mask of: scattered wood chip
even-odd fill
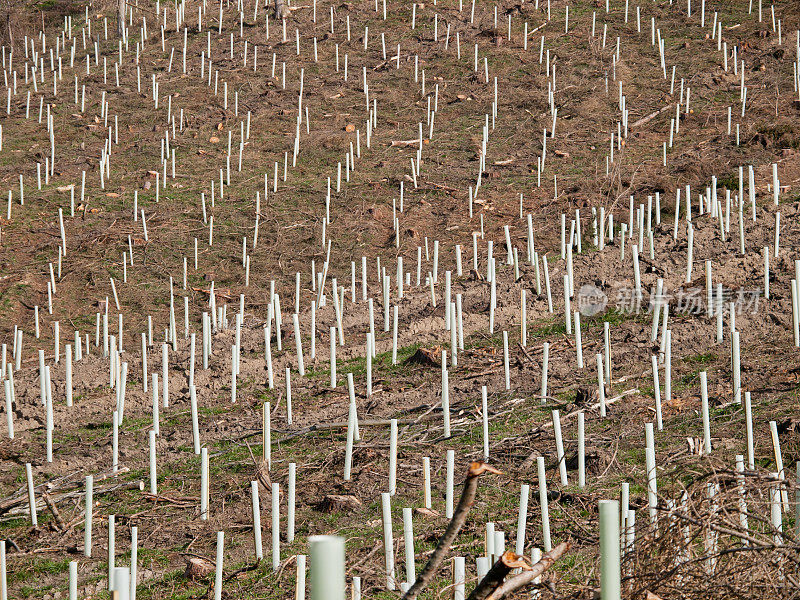
[[[704,443],[702,439],[698,437],[686,437],[688,452],[691,455],[702,456],[705,454],[705,450]]]

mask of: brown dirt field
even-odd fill
[[[97,65],[81,7],[72,17],[76,64],[69,68],[70,41],[58,19],[47,17],[44,83],[26,82],[24,43],[15,35],[16,92],[3,110],[0,179],[12,195],[11,218],[0,215],[0,339],[11,351],[15,327],[24,330],[21,369],[14,371],[13,441],[0,424],[0,539],[7,540],[8,598],[68,598],[68,562],[78,561],[79,598],[107,598],[107,515],[116,517],[116,566],[130,565],[130,527],[138,527],[138,599],[212,597],[213,578],[185,579],[185,556],[215,557],[216,531],[226,531],[223,598],[286,598],[294,594],[295,556],[307,553],[310,534],[338,534],[346,539],[348,585],[358,575],[366,598],[398,597],[386,588],[380,494],[388,490],[390,418],[399,421],[397,492],[392,501],[397,582],[405,580],[401,508],[413,507],[417,574],[445,528],[445,455],[454,449],[458,487],[470,461],[483,458],[481,386],[488,387],[489,462],[504,473],[482,478],[476,503],[450,555],[466,557],[468,592],[476,581],[475,558],[485,553],[484,524],[492,521],[514,549],[521,484],[531,485],[524,555],[543,545],[536,456],[545,457],[553,542],[570,540],[573,548],[543,578],[541,598],[593,598],[599,590],[598,500],[620,497],[620,483],[628,482],[637,520],[635,547],[623,560],[623,597],[700,598],[800,597],[793,474],[800,452],[797,435],[798,351],[793,340],[791,283],[800,246],[800,97],[792,82],[798,15],[789,1],[775,4],[782,44],[765,5],[762,23],[744,0],[707,6],[705,29],[681,2],[642,3],[639,33],[634,2],[626,24],[623,2],[569,2],[569,33],[564,32],[567,2],[556,0],[548,22],[545,2],[476,4],[474,23],[467,3],[417,4],[414,30],[411,4],[388,2],[386,21],[371,3],[321,3],[296,5],[286,23],[287,42],[272,10],[245,1],[241,23],[236,3],[224,2],[223,32],[218,33],[218,6],[209,3],[197,32],[198,1],[186,3],[187,73],[182,73],[183,31],[175,29],[175,5],[168,3],[163,48],[152,2],[135,7],[116,85],[114,67],[119,58],[113,6],[93,2],[88,11],[100,54]],[[742,390],[752,393],[755,467],[745,474],[752,539],[746,552],[734,531],[740,515],[734,456],[746,453],[744,406],[734,402],[730,313],[725,313],[722,343],[705,308],[705,262],[733,300],[738,290],[764,291],[763,247],[770,248],[770,295],[734,318],[741,345]],[[649,526],[643,424],[656,420],[650,356],[664,357],[647,308],[658,278],[670,294],[701,287],[700,313],[670,303],[672,398],[665,400],[662,362],[663,431],[655,432],[660,528]],[[170,277],[174,283],[177,343],[169,352],[169,408],[161,407],[157,453],[158,495],[148,495],[152,391],[143,389],[141,336],[152,316],[154,344],[147,349],[148,372],[161,374],[161,348],[170,313]],[[573,310],[585,283],[608,295],[608,310],[582,318],[583,369],[577,367],[575,336],[566,333],[560,219],[566,213],[567,230],[580,209],[582,251],[573,254]],[[449,370],[451,432],[444,435],[441,367],[407,360],[421,348],[450,350],[443,305],[445,270],[463,301],[464,349]],[[107,303],[111,336],[123,314],[123,360],[128,366],[124,419],[119,429],[119,472],[112,474],[112,416],[118,393],[109,386],[109,360],[95,343],[96,319]],[[621,259],[620,224],[629,222],[629,197],[643,207],[658,193],[662,217],[640,251],[643,310],[626,312],[621,293],[635,285],[631,249],[641,232],[637,224]],[[189,388],[190,350],[184,327],[184,298],[188,298],[188,328],[197,335],[195,374],[200,440],[210,456],[210,519],[200,519],[200,460],[193,449]],[[768,493],[776,467],[769,422],[777,423],[788,499],[780,542],[774,542]],[[744,164],[743,255],[740,251],[737,203],[733,201],[724,241],[717,216],[697,211],[715,176],[723,211],[727,192],[737,199]],[[747,112],[741,118],[739,76],[725,69],[708,25],[718,9],[724,40],[746,64]],[[208,370],[201,365],[202,312],[207,312],[212,281],[231,327],[216,329]],[[337,347],[337,388],[330,389],[329,331],[337,322],[330,292],[333,277],[347,289],[342,318],[345,344]],[[355,444],[351,482],[343,479],[348,408],[346,374],[353,373],[362,440]],[[264,340],[271,281],[281,299],[282,351],[272,328],[274,388],[269,389]],[[45,460],[46,414],[40,399],[38,351],[44,349],[53,385],[53,462]],[[365,346],[371,320],[361,296],[361,256],[368,257],[368,292],[374,301],[376,344],[371,395],[367,396]],[[539,61],[540,36],[555,68],[557,123],[537,186],[543,130],[553,128],[546,65]],[[312,282],[326,258],[323,227],[332,244],[323,305],[315,313],[316,358],[310,358]],[[73,365],[74,406],[67,407],[64,347],[77,332],[90,337],[90,353]],[[84,476],[109,476],[96,483],[92,558],[83,557]],[[271,570],[270,481],[281,485],[281,569]],[[383,330],[384,303],[377,260],[391,278],[390,305],[398,307],[398,362],[392,365],[392,332]],[[606,382],[607,416],[599,416],[596,354],[604,352],[603,323],[609,323],[612,379]],[[707,371],[713,453],[701,456],[691,450],[702,438],[700,371]],[[688,237],[684,206],[673,238],[676,189],[692,186],[692,274],[687,282]],[[259,481],[265,561],[254,563],[250,481]],[[245,295],[236,404],[231,404],[231,354],[239,294]],[[611,136],[621,118],[618,95],[620,81],[629,111],[627,137],[606,172]],[[553,309],[549,311],[543,278],[527,254],[527,215],[531,215],[537,254],[549,267]],[[288,464],[297,465],[296,539],[286,541]],[[663,166],[661,145],[668,140],[683,77],[691,99]],[[297,272],[306,376],[298,374],[292,322]],[[587,485],[578,487],[576,412],[586,417]],[[156,199],[155,189],[165,131],[175,152],[175,169]],[[56,160],[53,176],[37,190],[37,165],[50,156],[47,111],[54,120]],[[561,414],[569,483],[561,486],[551,410]],[[614,215],[615,238],[599,250],[592,225],[600,210]],[[271,402],[272,466],[261,466],[263,402]],[[673,95],[650,37],[651,16],[664,37],[665,67],[677,69]],[[486,164],[470,219],[467,190],[476,184],[486,114],[490,114]],[[489,331],[491,285],[486,280],[489,241],[493,242],[497,271],[494,331]],[[336,192],[336,171],[352,144],[361,149],[349,178]],[[31,527],[24,464],[31,463],[40,523]],[[56,96],[47,60],[57,37],[64,65]],[[363,67],[378,118],[368,149]],[[449,561],[422,598],[452,593]],[[304,108],[297,165],[291,166],[302,68]],[[430,457],[434,513],[424,509],[422,457]],[[218,90],[200,78],[200,60],[210,42]],[[325,512],[319,505],[330,494],[355,496],[361,504]],[[418,139],[420,122],[425,132],[416,186],[410,168],[417,146],[391,143]],[[434,240],[439,248],[435,308],[424,277],[433,270]],[[115,117],[109,174],[101,190],[100,165]],[[520,346],[520,290],[527,291],[527,346]],[[690,533],[672,525],[684,489]],[[754,165],[757,219],[751,219],[747,166]],[[399,299],[396,278],[398,256],[412,279]],[[548,397],[541,397],[543,348],[549,342]],[[59,264],[59,209],[63,210],[68,252]],[[509,334],[510,387],[505,386],[502,331]],[[231,134],[231,182],[218,195]],[[518,272],[506,260],[505,226],[519,258]],[[779,165],[780,204],[772,205],[772,163]],[[291,369],[292,423],[288,422],[285,369]],[[740,128],[740,144],[727,131],[728,106]],[[473,233],[478,232],[479,275],[472,271]],[[148,226],[132,219],[135,192]],[[75,78],[86,90],[85,110],[75,100]],[[245,238],[251,267],[246,284],[241,241]],[[497,118],[491,126],[494,76],[498,82]],[[142,17],[147,19],[148,39],[137,53]],[[719,486],[716,506],[705,497],[708,482]],[[780,213],[780,253],[774,256],[776,212]],[[260,196],[258,244],[253,248],[257,192]],[[328,177],[333,178],[329,224],[325,212]],[[48,313],[50,263],[57,288]],[[214,222],[212,246],[200,194]],[[351,260],[356,265],[356,302],[351,301]],[[60,361],[55,363],[54,328],[60,327]],[[418,247],[422,247],[422,285],[416,285]],[[455,245],[460,245],[464,273],[457,277]],[[523,23],[534,31],[523,49]],[[24,179],[25,204],[19,202],[19,175]],[[37,305],[41,332],[33,335]]]

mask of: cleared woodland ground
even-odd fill
[[[599,583],[597,500],[618,497],[621,483],[628,482],[637,523],[635,548],[623,562],[625,597],[743,598],[800,596],[793,474],[798,458],[797,409],[800,367],[793,335],[791,282],[800,245],[800,98],[795,85],[799,15],[790,1],[774,5],[782,40],[765,3],[761,22],[745,1],[706,3],[705,26],[700,26],[699,3],[643,2],[637,32],[637,6],[621,2],[570,1],[566,33],[566,2],[524,3],[471,4],[387,2],[387,18],[371,3],[316,3],[294,5],[284,33],[271,8],[225,3],[219,32],[219,5],[208,4],[197,32],[198,1],[185,3],[185,27],[175,28],[175,4],[167,4],[163,44],[153,3],[139,0],[120,59],[113,6],[90,5],[91,35],[82,11],[72,15],[75,67],[69,68],[70,37],[48,24],[43,58],[45,83],[26,82],[23,42],[16,40],[8,115],[3,91],[0,179],[12,196],[11,218],[0,217],[0,338],[10,354],[16,325],[24,331],[21,368],[15,372],[14,439],[0,441],[0,538],[7,540],[8,598],[67,598],[68,562],[78,560],[79,598],[107,594],[107,516],[116,515],[116,565],[129,565],[130,526],[138,526],[138,598],[205,598],[214,580],[183,577],[186,554],[215,558],[216,531],[226,531],[224,598],[285,598],[294,595],[295,555],[307,553],[307,536],[332,533],[346,538],[348,578],[360,575],[364,598],[397,597],[386,588],[380,493],[388,491],[390,418],[399,421],[397,493],[392,497],[397,582],[404,581],[402,507],[413,507],[417,572],[444,529],[445,451],[455,450],[457,486],[469,462],[483,457],[481,386],[488,388],[490,462],[504,474],[482,478],[478,500],[451,554],[466,557],[468,591],[473,586],[487,522],[493,522],[514,549],[521,484],[531,485],[524,555],[543,545],[536,456],[545,456],[553,542],[572,540],[572,550],[544,576],[541,598],[591,598]],[[730,528],[740,520],[735,455],[746,454],[744,406],[734,401],[730,315],[726,312],[721,343],[705,303],[705,261],[732,301],[740,290],[757,292],[758,302],[735,316],[741,347],[742,390],[752,393],[755,468],[746,472],[752,541],[746,547]],[[83,478],[111,472],[115,390],[109,387],[109,360],[95,344],[96,315],[107,303],[112,336],[122,313],[128,377],[124,420],[119,429],[119,473],[95,485],[93,558],[83,557]],[[650,292],[660,277],[670,294],[671,399],[663,399],[663,430],[655,433],[660,528],[649,525],[644,423],[656,421],[651,356],[663,359],[662,332],[651,342]],[[178,340],[169,353],[169,408],[161,408],[157,450],[158,496],[148,495],[148,447],[153,395],[142,386],[141,335],[152,316],[154,345],[148,349],[148,371],[161,373],[161,347],[170,312],[170,276],[174,284]],[[576,340],[565,327],[560,215],[566,214],[567,231],[580,209],[582,248],[573,254],[574,291],[589,283],[609,295],[609,310],[581,318],[584,368],[576,367]],[[443,435],[441,365],[409,359],[421,348],[450,351],[444,306],[444,271],[453,271],[452,294],[462,294],[464,348],[449,369],[451,432]],[[184,336],[184,297],[188,298],[188,330],[197,334],[196,379],[200,439],[210,458],[210,519],[200,520],[200,458],[194,453],[189,396],[189,342]],[[769,489],[776,466],[769,421],[776,421],[788,493],[781,541],[771,544]],[[208,370],[200,366],[201,313],[208,310],[211,282],[232,326],[215,332]],[[271,340],[275,386],[269,389],[263,340],[272,280],[283,307],[282,350]],[[45,349],[53,388],[53,462],[47,462],[37,352]],[[354,376],[362,439],[354,447],[352,481],[343,481],[348,408],[347,373]],[[637,223],[621,257],[621,223],[629,224],[629,196],[645,211],[657,193],[662,207],[658,225],[652,203],[652,248]],[[346,287],[335,389],[330,387],[329,328],[337,324],[329,287],[333,278]],[[274,574],[269,559],[270,481],[281,484],[282,568]],[[369,296],[374,299],[377,357],[373,360],[372,395],[366,393],[368,309],[361,295],[361,256],[367,256]],[[315,314],[316,359],[311,358],[312,259],[318,274],[326,258],[322,226],[331,245],[325,304]],[[66,407],[64,344],[74,342],[74,331],[90,336],[91,352],[73,365],[74,406]],[[384,331],[384,305],[376,258],[392,279],[390,303],[399,313],[397,363],[392,365],[392,330]],[[259,482],[266,560],[254,566],[250,481]],[[240,294],[246,294],[236,404],[231,404],[231,349]],[[606,382],[607,416],[599,415],[596,354],[604,352],[604,323],[609,323],[611,380]],[[713,453],[702,457],[690,449],[702,444],[700,371],[707,372]],[[288,463],[297,464],[296,539],[285,542]],[[291,320],[298,271],[306,375],[299,376]],[[688,242],[684,203],[675,232],[675,192],[691,186],[693,268],[687,281]],[[714,176],[723,212],[728,190],[733,198],[728,219],[697,212]],[[576,414],[586,417],[587,486],[578,488]],[[635,287],[631,245],[639,245],[643,310],[628,311],[624,291]],[[569,483],[561,486],[551,410],[560,410]],[[272,403],[272,467],[262,468],[262,403]],[[37,166],[50,156],[47,115],[54,119],[55,173],[37,190]],[[24,464],[31,463],[39,504],[39,526],[30,527]],[[56,34],[67,42],[56,96],[48,63]],[[497,273],[494,331],[489,331],[491,285],[486,281],[489,240],[493,242]],[[470,219],[468,189],[476,186],[486,114],[489,124],[486,164]],[[675,526],[667,504],[686,489],[688,531]],[[615,236],[599,250],[593,221],[614,214]],[[422,509],[423,457],[431,457],[433,512]],[[363,71],[378,113],[368,149]],[[304,110],[296,167],[291,165],[302,69]],[[617,144],[621,84],[629,114],[624,146]],[[355,168],[336,191],[336,172],[353,145]],[[164,183],[161,147],[166,131],[176,158]],[[423,597],[451,594],[449,567]],[[727,72],[710,27],[719,21],[729,54]],[[527,345],[520,347],[520,292],[527,293]],[[733,47],[745,64],[746,110],[742,117],[740,67],[734,74]],[[680,102],[680,126],[663,164],[663,146]],[[543,343],[549,343],[548,396],[541,398]],[[411,282],[399,299],[395,277],[399,256]],[[110,127],[113,142],[103,190],[99,170]],[[291,368],[293,422],[287,423],[285,367]],[[63,211],[68,252],[59,265],[59,209]],[[529,261],[527,214],[531,216],[539,269]],[[353,496],[359,502],[325,511],[329,495]],[[502,331],[509,333],[510,386],[505,385]],[[770,250],[770,298],[763,298],[765,246]],[[519,259],[519,274],[507,260],[505,226]],[[780,205],[773,206],[772,163],[779,165]],[[411,172],[421,128],[424,139],[416,182]],[[438,268],[435,308],[424,278]],[[699,288],[699,312],[677,294]],[[547,87],[555,72],[556,135]],[[748,166],[753,164],[756,219],[751,214]],[[745,192],[740,253],[737,195]],[[54,363],[54,322],[59,322],[61,359]],[[230,179],[218,193],[231,139]],[[544,130],[548,132],[545,168],[537,175]],[[548,264],[553,310],[548,310],[543,260]],[[148,227],[133,218],[134,191]],[[253,247],[257,192],[260,196],[258,243]],[[47,312],[51,262],[57,289]],[[478,270],[473,273],[473,232],[478,232]],[[242,259],[243,237],[250,261],[248,286]],[[775,215],[780,212],[779,254],[775,256]],[[456,276],[455,244],[461,247],[462,276]],[[355,300],[351,301],[351,261],[356,261]],[[136,53],[144,17],[149,38]],[[422,247],[421,285],[417,286],[417,247]],[[34,307],[39,306],[40,338],[34,337]],[[718,485],[715,505],[707,497],[708,482]],[[664,38],[664,69],[660,54],[651,37]],[[41,497],[50,482],[55,511]],[[332,180],[329,223],[325,215],[329,176]],[[85,200],[80,203],[81,173],[86,172]],[[72,217],[69,185],[77,195]]]

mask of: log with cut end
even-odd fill
[[[545,571],[551,567],[555,562],[559,558],[571,547],[571,543],[567,541],[559,544],[549,552],[544,555],[531,569],[524,572],[509,579],[486,597],[486,600],[499,600],[521,588],[531,583]]]
[[[530,571],[531,567],[525,562],[524,557],[518,555],[511,551],[506,551],[495,563],[469,596],[468,600],[484,600],[496,589],[501,585],[512,569],[519,568]]]

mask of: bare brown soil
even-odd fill
[[[392,500],[398,581],[403,580],[402,507],[413,507],[418,573],[444,528],[445,452],[455,449],[457,486],[470,460],[482,458],[481,386],[488,387],[491,463],[504,473],[483,479],[475,507],[451,554],[467,557],[467,591],[474,586],[475,558],[484,552],[484,522],[493,521],[514,549],[520,484],[532,486],[524,555],[543,544],[535,458],[545,456],[553,541],[572,540],[572,551],[545,575],[542,598],[592,598],[599,585],[597,501],[619,496],[620,483],[628,481],[637,518],[636,550],[623,563],[625,597],[704,598],[797,597],[800,540],[793,535],[798,377],[790,287],[799,245],[800,104],[791,79],[799,17],[789,1],[774,6],[783,29],[780,46],[766,5],[762,23],[743,0],[707,8],[705,28],[678,3],[643,3],[639,33],[633,4],[626,24],[623,3],[572,1],[565,34],[565,1],[556,0],[548,11],[532,2],[497,4],[477,4],[472,23],[469,4],[418,4],[413,31],[410,4],[389,2],[386,22],[370,2],[316,5],[297,5],[286,22],[287,42],[270,8],[270,38],[266,37],[264,7],[245,2],[241,31],[236,3],[226,4],[221,35],[211,3],[197,34],[197,3],[187,2],[188,73],[182,74],[183,31],[176,33],[171,3],[163,48],[151,5],[136,7],[117,87],[112,66],[118,58],[113,7],[94,4],[89,11],[101,58],[86,76],[82,13],[72,16],[78,49],[54,96],[50,70],[36,92],[20,78],[3,125],[0,179],[13,196],[12,219],[0,218],[0,339],[11,349],[15,325],[24,330],[22,369],[15,372],[14,440],[0,441],[0,538],[6,539],[10,598],[67,598],[68,562],[78,560],[79,597],[107,597],[107,516],[116,515],[116,565],[130,564],[130,526],[139,527],[139,598],[206,598],[214,578],[185,579],[185,556],[215,557],[216,531],[226,531],[224,598],[287,598],[294,593],[294,556],[307,553],[307,536],[332,533],[346,537],[348,579],[361,576],[364,598],[387,598],[379,495],[388,489],[389,419],[399,419],[398,491]],[[752,393],[756,468],[746,474],[753,535],[751,563],[735,535],[721,533],[715,567],[708,566],[707,525],[739,523],[734,456],[746,453],[744,409],[733,400],[730,317],[725,315],[723,342],[715,343],[716,321],[705,313],[705,261],[726,291],[764,290],[763,247],[770,247],[770,296],[735,318],[741,341],[742,389]],[[656,418],[650,356],[659,355],[661,335],[651,343],[650,292],[660,277],[669,293],[701,287],[700,313],[670,305],[673,398],[663,404],[664,430],[655,434],[662,529],[649,528],[643,426]],[[108,301],[110,334],[123,314],[123,358],[129,369],[119,448],[120,472],[96,484],[92,559],[83,557],[83,477],[110,473],[116,392],[109,387],[109,361],[95,344],[95,318]],[[574,290],[590,283],[609,295],[609,309],[582,322],[584,369],[577,368],[575,338],[566,332],[559,218],[573,219],[580,209],[583,252],[574,254]],[[141,334],[152,316],[155,342],[148,350],[148,371],[161,373],[161,343],[168,325],[170,276],[176,293],[177,351],[169,350],[169,407],[160,409],[157,496],[148,495],[148,432],[152,426],[152,394],[142,386]],[[445,271],[453,271],[453,294],[462,294],[465,349],[449,372],[451,436],[443,436],[440,363],[409,360],[419,349],[450,350],[443,305]],[[646,236],[640,254],[644,310],[625,312],[617,294],[635,285],[631,254],[638,226],[620,258],[620,223],[628,223],[628,197],[645,206],[659,193],[662,222],[654,227],[652,260]],[[209,369],[200,366],[201,313],[207,310],[211,283],[233,324],[240,294],[246,295],[236,404],[230,403],[232,327],[215,331]],[[184,334],[183,296],[189,298],[189,330],[198,335],[195,369],[201,442],[211,463],[210,520],[199,519],[200,461],[193,451],[189,395],[189,343]],[[254,563],[250,481],[259,481],[265,556],[270,557],[270,481],[281,487],[281,570]],[[740,165],[745,165],[744,256],[740,252],[736,203],[723,242],[717,217],[698,213],[698,198],[716,176],[723,209],[726,189],[738,196]],[[768,422],[777,421],[790,505],[780,544],[770,544],[768,475],[777,470]],[[316,312],[316,358],[311,360],[311,260],[319,273],[326,255],[322,235],[328,177],[334,178],[327,236],[332,242],[326,304]],[[692,491],[691,559],[682,570],[669,560],[685,540],[669,527],[668,503],[685,489]],[[746,65],[747,109],[742,119],[738,76],[724,70],[708,25],[718,9],[728,50],[736,46]],[[272,280],[281,298],[283,349],[272,339],[275,387],[268,389],[263,337]],[[336,389],[329,387],[329,334],[336,321],[330,294],[331,278],[347,288]],[[348,406],[346,374],[353,372],[362,437],[354,451],[352,481],[342,481]],[[370,319],[361,295],[361,256],[366,256],[377,334],[372,396],[366,394],[365,341]],[[53,386],[53,462],[47,463],[37,355],[44,348]],[[556,69],[557,134],[548,138],[545,169],[536,185],[543,130],[552,128],[547,72],[539,60],[540,35]],[[90,354],[74,364],[74,406],[66,407],[64,346],[76,331],[91,338]],[[398,362],[392,365],[392,331],[385,331],[377,257],[392,279],[390,306],[399,306]],[[608,415],[599,416],[596,354],[603,352],[603,322],[610,323],[612,379],[606,386]],[[45,118],[38,121],[39,97],[53,115],[56,134],[56,173],[37,191],[35,166],[51,154]],[[99,106],[103,90],[119,129],[104,190],[100,188],[99,162],[108,132]],[[688,449],[702,436],[699,372],[707,371],[713,454],[701,457]],[[693,269],[687,280],[687,224],[682,209],[677,238],[673,238],[675,190],[692,189]],[[497,76],[499,104],[471,220],[467,189],[476,182],[485,114],[491,114]],[[549,263],[553,312],[527,255],[527,222],[520,214],[532,216],[536,250]],[[297,538],[285,542],[287,464],[297,463]],[[630,110],[628,138],[605,173],[611,135],[616,135],[620,81]],[[296,272],[301,272],[300,313],[307,376],[299,376],[291,323]],[[176,176],[155,196],[161,142],[167,129],[176,152]],[[692,101],[663,167],[662,155],[683,77]],[[588,486],[577,487],[576,412],[586,415]],[[56,278],[52,315],[46,310],[50,262],[58,269],[59,208],[64,210],[68,249]],[[560,484],[551,410],[560,410],[570,485]],[[593,241],[592,214],[614,213],[615,239],[599,250]],[[301,70],[311,133],[303,120],[297,166],[291,167]],[[490,285],[486,281],[488,240],[497,260],[497,305],[493,332],[489,333]],[[674,95],[650,39],[651,16],[664,37],[667,69],[677,66]],[[272,407],[272,469],[262,468],[262,405]],[[214,70],[219,72],[218,93],[198,76],[210,29]],[[376,128],[367,149],[363,67],[378,111]],[[361,146],[354,170],[336,193],[336,168],[352,144]],[[40,526],[30,527],[24,464],[32,464]],[[423,509],[422,457],[431,457],[434,513]],[[391,143],[417,139],[421,122],[425,137],[416,187],[409,170],[418,146]],[[433,267],[434,239],[439,245],[436,308],[424,280]],[[140,54],[141,92],[137,91],[136,44],[143,15],[150,36]],[[755,165],[757,219],[751,219],[746,165]],[[541,398],[542,343],[549,342],[549,395]],[[506,259],[505,225],[519,254],[519,278]],[[718,511],[701,497],[707,480],[721,485]],[[398,299],[395,275],[400,256],[412,283]],[[451,593],[448,567],[423,597]],[[527,346],[520,342],[520,292],[527,292]],[[772,204],[772,163],[777,163],[782,188],[779,207]],[[231,131],[231,181],[218,196]],[[285,368],[291,368],[293,422],[287,422]],[[505,387],[502,334],[509,338],[510,390]],[[74,102],[74,76],[88,93],[84,112]],[[727,132],[727,107],[741,128],[740,145]],[[250,113],[250,132],[237,169],[240,132]],[[214,220],[213,246],[202,213],[201,193]],[[257,192],[261,194],[258,245],[252,248]],[[54,321],[60,323],[61,361],[54,362]],[[244,236],[251,262],[248,286],[241,260]],[[478,233],[479,274],[472,271],[473,231]],[[134,191],[148,226],[132,220]],[[780,212],[780,253],[774,257],[775,213]],[[24,49],[15,37],[14,68],[24,65]],[[166,110],[185,120],[173,137]],[[356,302],[350,301],[351,261],[356,265]],[[422,247],[422,285],[416,286],[417,248]],[[455,244],[462,248],[463,276],[456,276]],[[34,306],[39,306],[41,337],[34,338]],[[159,108],[152,103],[152,78],[159,82]],[[432,108],[439,103],[429,140],[428,102]],[[70,184],[77,192],[75,217],[70,216]],[[25,178],[25,205],[19,205],[19,174]],[[81,173],[86,171],[86,198],[79,203]],[[531,32],[527,51],[521,44],[526,21]],[[109,278],[114,278],[121,309],[115,306]],[[47,23],[48,47],[59,26]],[[619,35],[622,60],[611,63]],[[275,163],[279,164],[278,192],[272,190]],[[183,287],[183,257],[189,262],[187,287]],[[401,234],[396,246],[393,202]],[[253,72],[253,46],[258,45],[258,70]],[[330,494],[358,499],[332,503]],[[476,43],[481,63],[472,69]]]

